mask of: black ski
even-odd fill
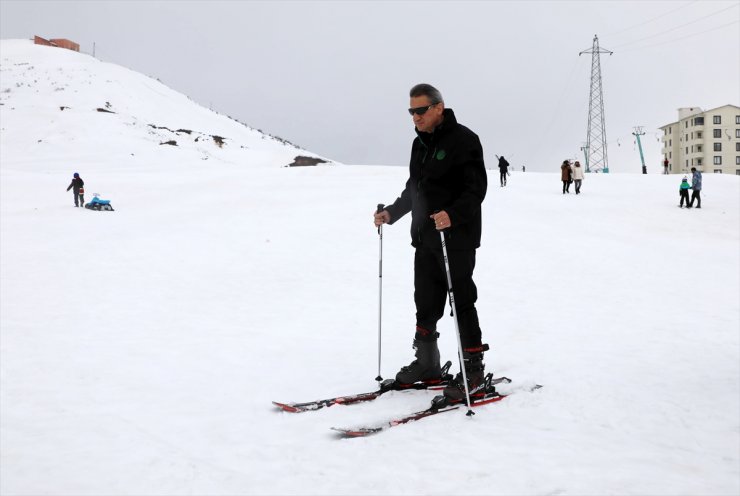
[[[465,402],[461,402],[450,404],[449,400],[440,394],[434,398],[431,405],[428,409],[392,419],[375,425],[355,427],[356,428],[340,428],[332,427],[331,429],[337,432],[340,438],[348,438],[363,437],[384,431],[393,427],[422,419],[431,416],[456,410],[461,407],[466,406]],[[485,396],[472,400],[472,408],[500,401],[515,391],[505,394],[499,394],[495,388],[495,384],[506,383],[511,383],[510,379],[503,377],[494,379],[490,373],[486,380],[490,382],[486,387],[486,392]],[[532,391],[540,388],[543,386],[537,385],[526,389]]]
[[[298,403],[285,403],[274,401],[272,403],[283,411],[294,413],[319,410],[325,407],[330,407],[336,405],[348,405],[375,400],[382,395],[391,391],[420,390],[442,390],[452,378],[452,375],[448,373],[452,363],[449,360],[442,368],[442,378],[437,380],[404,384],[399,383],[393,379],[388,379],[382,382],[378,390],[371,392],[349,395],[313,401]]]

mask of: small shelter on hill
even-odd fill
[[[67,39],[52,39],[48,40],[44,38],[34,35],[34,44],[41,45],[58,47],[67,49],[79,52],[80,48],[79,44]]]

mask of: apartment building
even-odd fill
[[[702,172],[727,173],[740,175],[740,107],[730,104],[705,111],[698,107],[682,108],[678,109],[678,121],[661,127],[663,147],[662,152],[669,165],[669,173],[685,174],[693,167]]]

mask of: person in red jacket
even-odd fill
[[[375,226],[394,223],[411,212],[411,244],[415,248],[414,271],[414,298],[416,307],[415,360],[397,373],[396,381],[406,384],[441,379],[437,323],[443,316],[448,294],[447,279],[439,231],[447,231],[446,242],[467,380],[471,398],[485,395],[483,353],[490,348],[483,342],[476,309],[477,291],[473,278],[477,249],[480,245],[482,224],[481,205],[486,195],[487,179],[482,147],[478,136],[466,127],[458,123],[452,109],[446,108],[440,92],[430,84],[418,84],[411,89],[409,109],[417,135],[412,145],[409,175],[405,188],[395,202],[373,216]],[[458,401],[465,399],[463,375],[459,374],[444,390],[444,397]]]
[[[75,207],[84,207],[84,182],[76,171],[70,184],[67,189],[68,192],[71,188],[73,191]]]

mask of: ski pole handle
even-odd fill
[[[376,214],[381,212],[385,209],[385,205],[381,203],[380,202],[377,206]],[[381,229],[382,223],[381,226],[378,226],[378,232],[379,234],[381,233]]]

